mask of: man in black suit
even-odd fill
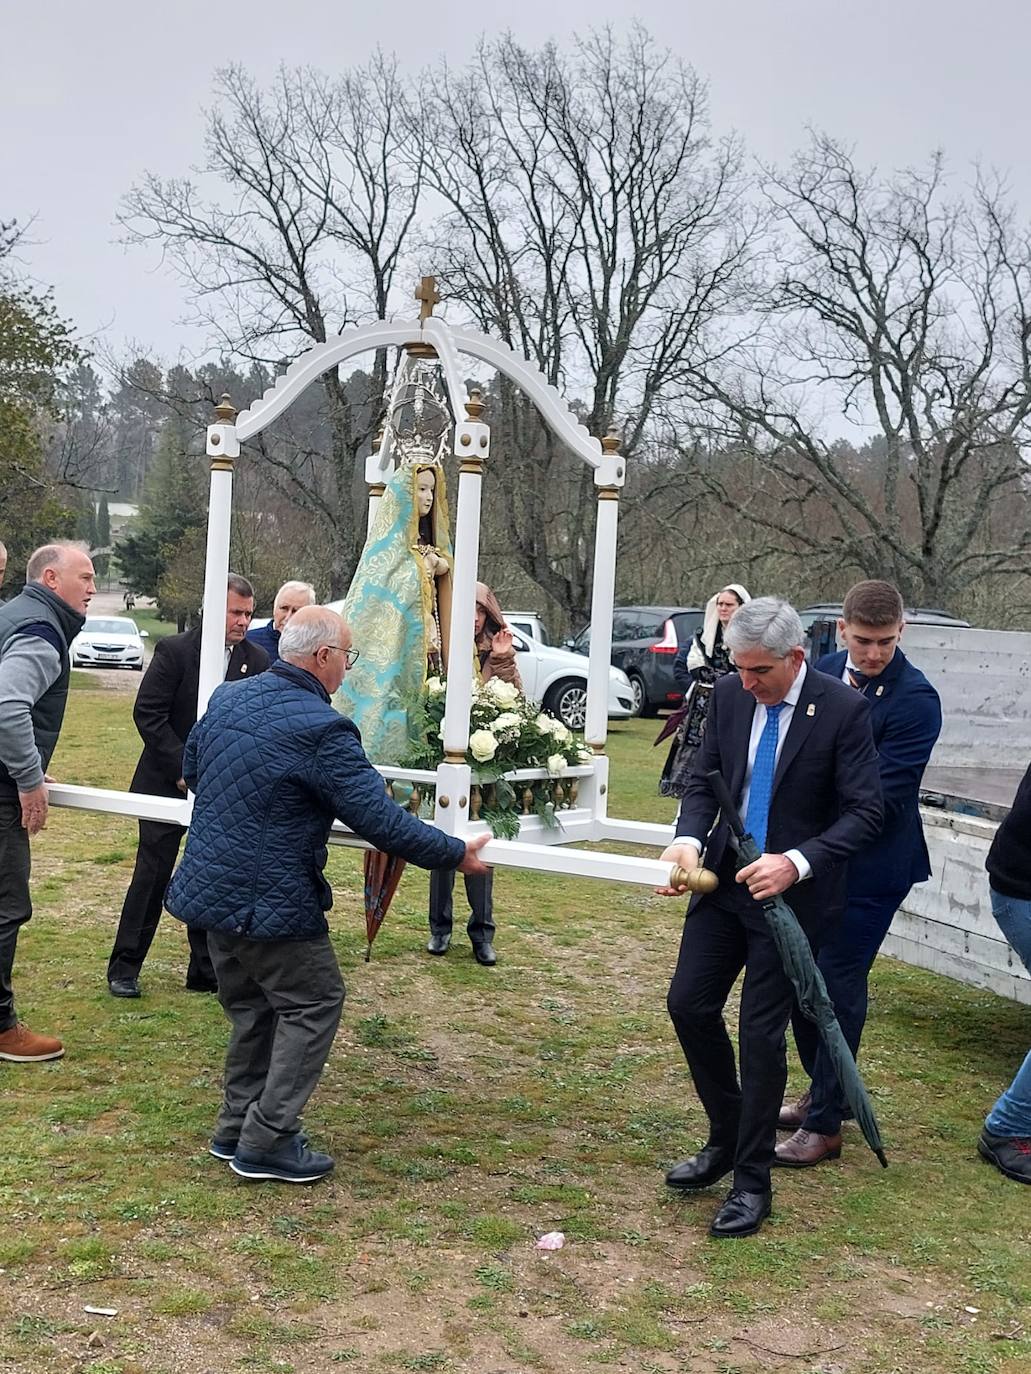
[[[151,664],[142,679],[134,708],[134,721],[145,745],[129,788],[131,792],[170,797],[186,796],[187,789],[182,774],[183,748],[197,715],[202,628],[198,628],[157,641]],[[179,826],[140,819],[138,852],[133,876],[126,895],[107,971],[109,990],[114,997],[139,998],[138,977],[158,926],[166,889],[174,868],[185,829]],[[232,681],[259,673],[270,665],[266,651],[245,638],[254,608],[254,591],[247,579],[231,573],[228,580],[225,637],[225,680]],[[190,991],[215,992],[217,983],[203,930],[188,930],[191,951],[185,986]]]
[[[932,873],[918,807],[921,779],[943,724],[939,694],[898,647],[905,620],[901,595],[891,583],[866,579],[849,589],[837,627],[846,649],[823,657],[814,666],[864,695],[871,705],[870,715],[885,808],[884,830],[875,843],[849,860],[845,916],[820,947],[819,965],[844,1035],[856,1056],[867,1014],[869,972],[894,917],[914,883],[924,882]],[[776,1147],[776,1165],[806,1168],[841,1155],[841,1125],[847,1106],[831,1061],[813,1024],[795,1007],[793,1023],[800,1058],[811,1079],[811,1089],[781,1111],[778,1125],[795,1133]]]
[[[712,1222],[709,1233],[720,1238],[756,1233],[769,1213],[777,1118],[786,1082],[786,1031],[794,994],[770,934],[760,903],[783,893],[813,944],[843,910],[847,859],[876,835],[884,813],[867,701],[849,687],[806,668],[800,619],[786,602],[766,596],[740,608],[725,632],[738,671],[716,683],[706,729],[679,812],[676,841],[661,856],[688,869],[696,867],[704,843],[707,866],[718,873],[720,888],[689,905],[677,966],[668,993],[669,1012],[710,1123],[708,1141],[697,1154],[673,1167],[665,1179],[671,1188],[688,1191],[707,1187],[733,1171],[733,1188]],[[720,818],[707,773],[720,770],[762,854],[737,875],[728,824]],[[739,1027],[741,1082],[722,1014],[729,992],[744,968]]]

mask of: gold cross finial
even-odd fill
[[[415,293],[415,299],[420,302],[420,320],[422,321],[432,316],[434,305],[440,303],[441,299],[436,288],[436,280],[434,276],[423,276]]]

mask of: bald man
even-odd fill
[[[331,1156],[309,1149],[299,1117],[320,1076],[339,1023],[345,992],[327,929],[333,894],[324,876],[329,831],[336,817],[380,851],[394,853],[427,869],[450,867],[469,874],[488,871],[476,855],[487,837],[464,843],[411,816],[387,798],[382,779],[364,754],[357,727],[333,708],[331,699],[357,655],[348,625],[325,607],[299,608],[281,633],[279,661],[258,678],[218,688],[187,741],[182,772],[196,799],[184,856],[165,897],[168,910],[191,928],[206,931],[222,1004],[232,1027],[225,1065],[223,1102],[210,1150],[244,1178],[311,1184],[334,1169]]]
[[[74,544],[56,543],[37,548],[27,563],[25,590],[0,608],[0,1060],[27,1063],[56,1059],[65,1054],[61,1040],[31,1031],[15,1015],[12,975],[19,930],[31,917],[29,838],[44,829],[49,811],[45,772],[56,746],[64,717],[70,674],[70,643],[83,627],[87,610],[95,591],[93,566],[87,554]]]

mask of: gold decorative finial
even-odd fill
[[[621,435],[614,425],[610,425],[609,429],[601,442],[603,451],[607,454],[614,454],[619,452],[621,441]]]
[[[223,393],[218,404],[215,408],[215,414],[219,423],[224,424],[232,424],[235,420],[238,412],[231,402],[229,393]]]
[[[479,420],[485,409],[482,397],[482,392],[477,388],[471,388],[469,397],[465,403],[465,407],[469,420],[475,422]]]
[[[420,302],[420,322],[432,316],[434,305],[440,303],[441,298],[436,288],[436,280],[434,276],[423,276],[415,293],[415,299]]]
[[[679,865],[673,865],[670,872],[669,886],[679,891],[707,894],[716,890],[719,885],[718,877],[715,873],[699,866],[688,871]]]

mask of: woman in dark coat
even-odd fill
[[[729,584],[708,600],[702,627],[676,656],[673,667],[674,679],[684,692],[684,704],[667,722],[656,743],[676,731],[659,784],[660,795],[681,798],[695,750],[701,742],[713,687],[718,679],[734,669],[723,641],[724,628],[739,607],[751,599],[747,590],[739,584]]]

